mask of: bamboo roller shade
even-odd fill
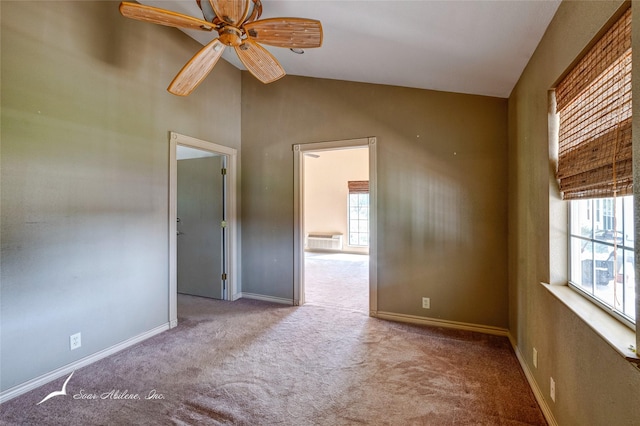
[[[632,194],[632,144],[631,121],[632,114],[631,55],[631,7],[623,15],[596,43],[557,86],[556,91],[557,109],[560,117],[558,170],[557,175],[563,199],[596,198]]]
[[[353,194],[354,193],[369,193],[369,181],[348,181],[348,185],[349,193]]]

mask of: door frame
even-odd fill
[[[304,304],[304,210],[304,152],[312,152],[368,147],[369,157],[369,199],[370,207],[369,211],[370,231],[369,262],[369,316],[376,316],[378,308],[377,297],[377,181],[376,136],[356,139],[300,144],[293,145],[294,157],[294,267],[293,304],[297,306]]]
[[[211,152],[226,158],[227,178],[226,187],[224,193],[225,200],[227,237],[223,248],[226,252],[224,268],[227,272],[227,284],[223,294],[223,300],[237,300],[241,295],[238,271],[237,210],[237,150],[210,142],[173,132],[169,132],[169,213],[168,217],[169,237],[169,320],[171,329],[177,325],[177,191],[177,145],[185,146]]]

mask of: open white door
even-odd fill
[[[224,157],[215,153],[178,145],[177,170],[177,289],[178,293],[218,299],[224,299],[224,292],[226,273],[224,261],[226,248],[224,243]]]

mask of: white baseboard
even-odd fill
[[[30,391],[79,369],[127,348],[169,329],[171,324],[167,323],[162,325],[110,347],[52,371],[23,383],[0,393],[0,403],[3,403],[11,399]]]
[[[438,319],[418,316],[378,311],[371,311],[369,315],[378,318],[392,321],[441,327],[477,332],[494,335],[504,336],[508,336],[508,330],[503,328],[452,321]]]
[[[537,401],[549,426],[557,426],[558,424],[549,406],[544,398],[543,394],[536,381],[523,356],[511,334],[508,335],[508,336],[517,358]]]
[[[289,298],[282,298],[276,297],[257,294],[251,293],[242,292],[239,297],[250,299],[270,302],[289,305],[294,305],[294,301]]]

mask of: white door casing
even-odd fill
[[[304,164],[303,157],[305,152],[325,151],[363,147],[369,147],[369,192],[370,202],[369,218],[370,222],[369,261],[369,304],[370,316],[377,316],[377,182],[376,137],[371,137],[357,139],[314,143],[299,144],[293,145],[294,157],[294,266],[293,305],[304,305],[304,198]]]
[[[236,300],[240,297],[241,291],[239,277],[237,227],[237,150],[235,149],[191,137],[174,132],[169,132],[169,216],[168,220],[169,236],[169,320],[171,329],[177,325],[177,177],[177,146],[179,145],[211,152],[226,157],[227,183],[225,194],[227,239],[225,239],[226,263],[225,268],[227,272],[227,285],[224,294],[224,300]]]

